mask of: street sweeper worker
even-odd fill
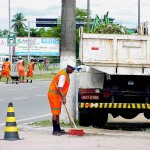
[[[17,63],[17,69],[19,78],[19,82],[24,82],[25,71],[24,68],[24,61],[23,61],[21,56],[19,56],[19,59]]]
[[[28,83],[29,77],[30,79],[29,83],[32,83],[33,73],[35,63],[32,57],[30,60],[30,62],[28,62],[27,75],[26,74],[27,80],[26,82]]]
[[[9,78],[10,77],[11,65],[9,61],[8,63],[9,58],[6,58],[2,65],[2,71],[0,76],[0,81],[1,79],[1,77],[4,76],[5,76],[7,80],[6,83],[7,84],[8,84]]]
[[[68,65],[67,66],[67,67],[59,71],[54,77],[51,82],[49,86],[48,93],[48,98],[52,114],[52,118],[53,130],[52,134],[55,135],[60,136],[58,135],[66,134],[66,132],[60,128],[60,125],[59,116],[61,112],[61,109],[62,103],[65,104],[66,104],[66,97],[70,83],[69,75],[75,70],[78,70],[78,68]]]

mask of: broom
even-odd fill
[[[74,128],[73,129],[69,129],[68,134],[70,135],[74,135],[83,136],[85,134],[83,130],[82,129],[78,129],[70,113],[67,108],[66,104],[64,104],[68,117],[71,124],[73,124]],[[72,128],[72,125],[71,126]]]

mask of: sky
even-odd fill
[[[91,17],[95,18],[96,14],[97,14],[100,18],[105,15],[108,10],[109,13],[109,17],[115,19],[115,23],[118,23],[129,28],[136,28],[138,24],[138,0],[90,0],[90,7]],[[32,28],[37,27],[35,26],[35,22],[36,18],[57,18],[61,16],[61,0],[10,0],[10,18],[12,19],[15,14],[18,13],[23,13],[24,16],[27,20],[26,24],[27,24],[29,20]],[[1,30],[5,29],[9,29],[9,0],[0,0],[0,28]],[[148,0],[141,0],[140,3],[140,21],[142,22],[146,21],[150,22],[150,17],[149,13],[150,5],[150,1]],[[76,0],[76,7],[80,8],[81,9],[87,9],[87,0]]]

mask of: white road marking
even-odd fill
[[[12,98],[15,99],[25,99],[29,97],[18,97],[16,98]]]
[[[30,120],[41,118],[49,116],[51,116],[51,114],[46,114],[44,115],[33,117],[22,119],[16,121],[17,123]],[[0,126],[3,126],[7,123],[1,123]]]
[[[36,87],[30,87],[27,89],[34,89],[38,87]]]
[[[0,101],[4,101],[2,100],[0,100]]]
[[[18,90],[16,89],[6,89],[7,91],[10,90]]]
[[[34,95],[36,96],[40,96],[38,97],[43,96],[47,96],[45,95]]]

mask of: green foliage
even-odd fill
[[[109,34],[124,34],[125,33],[123,29],[122,31],[122,27],[119,25],[111,24],[113,25],[109,25],[103,24],[105,25],[101,25],[95,28],[94,31],[96,33]]]
[[[22,28],[17,32],[17,35],[15,36],[23,37],[28,36],[28,32],[26,31]]]
[[[12,20],[11,20],[13,24],[13,25],[10,27],[14,29],[14,33],[15,31],[18,36],[19,36],[19,32],[27,27],[26,26],[24,23],[27,19],[25,19],[24,15],[21,13],[16,13],[18,14],[14,15]]]
[[[99,18],[99,17],[97,14],[93,21],[91,30],[90,31],[91,33],[95,33],[108,34],[130,34],[135,33],[130,31],[127,29],[128,28],[122,26],[118,24],[114,24],[113,21],[114,19],[108,17],[108,11],[105,16],[104,14],[104,18],[100,19],[102,18]]]
[[[35,72],[33,78],[36,79],[50,79],[54,77],[55,73],[49,73],[43,72],[45,73],[35,74]]]
[[[42,71],[44,66],[43,62],[41,63],[39,63],[37,64],[39,71]]]
[[[30,31],[30,36],[33,37],[39,37],[39,31],[38,33],[37,29],[31,28]]]
[[[76,19],[83,19],[85,22],[87,18],[87,10],[86,9],[82,9],[76,8]]]

